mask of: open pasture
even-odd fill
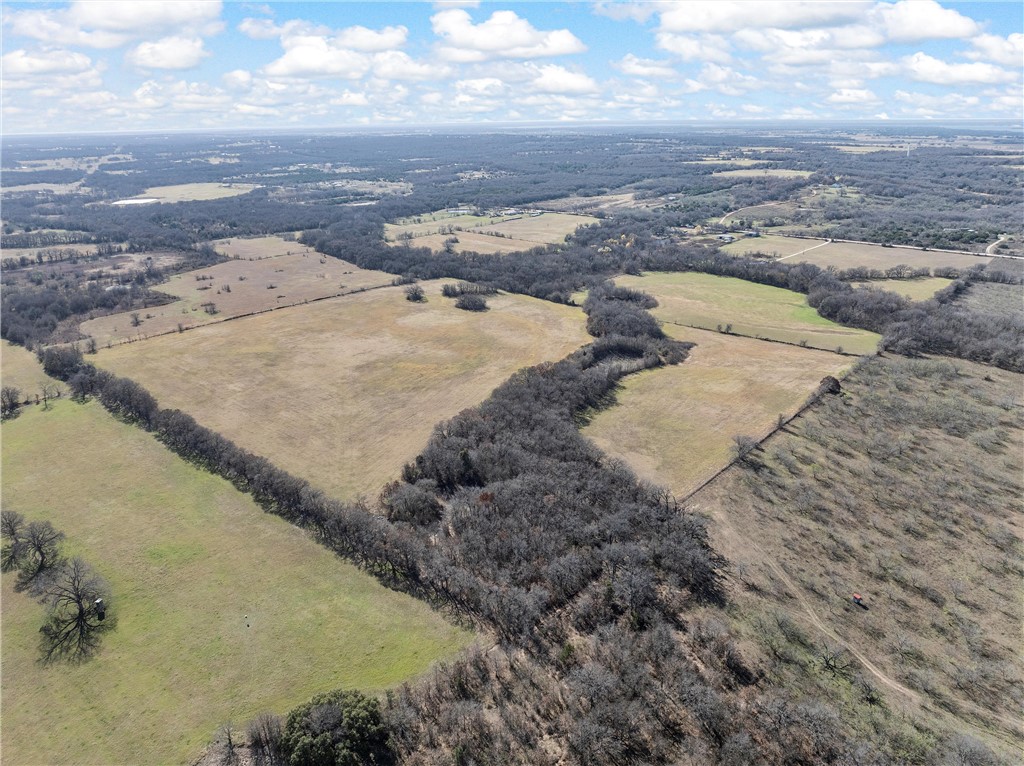
[[[434,234],[418,237],[409,244],[418,247],[426,247],[436,252],[441,252],[446,246],[444,242],[454,236],[459,240],[451,246],[454,252],[474,252],[487,255],[523,251],[538,246],[537,242],[520,239],[514,239],[503,237],[497,237],[472,231],[460,231],[453,234]]]
[[[448,213],[444,211],[437,211],[433,213],[402,219],[395,224],[384,224],[385,240],[389,242],[400,241],[401,238],[415,238],[448,232],[449,227],[468,229],[483,224],[495,223],[505,219],[499,216],[491,217],[466,213],[462,214]]]
[[[769,257],[790,258],[796,254],[815,246],[826,244],[827,240],[821,239],[817,240],[789,237],[773,234],[762,234],[757,237],[743,237],[733,242],[721,245],[720,250],[731,255],[743,256],[757,254],[762,254]]]
[[[62,400],[50,412],[34,407],[3,427],[4,508],[20,511],[29,520],[48,520],[68,536],[64,551],[87,560],[112,586],[111,610],[118,626],[103,637],[98,655],[83,665],[42,667],[36,660],[44,608],[26,594],[13,591],[14,577],[4,575],[2,608],[3,718],[2,744],[4,764],[147,764],[190,763],[220,725],[230,720],[239,726],[264,709],[281,713],[317,693],[340,687],[380,690],[427,671],[432,662],[456,651],[472,639],[414,598],[388,590],[282,520],[268,514],[230,484],[179,459],[147,433],[113,419],[95,402],[84,405]]]
[[[65,385],[47,376],[43,371],[34,354],[21,346],[15,345],[7,341],[1,341],[0,346],[0,384],[5,387],[10,386],[19,389],[21,401],[41,393],[43,385],[53,385],[63,392],[67,390]]]
[[[132,200],[152,200],[163,203],[173,203],[189,201],[205,201],[243,195],[259,187],[255,184],[195,183],[150,187]],[[123,200],[121,202],[131,202],[131,200]]]
[[[656,297],[660,305],[651,312],[670,329],[672,324],[713,330],[720,326],[731,325],[731,332],[737,335],[765,338],[795,344],[804,342],[811,348],[833,350],[840,346],[847,352],[866,354],[874,352],[879,339],[877,334],[842,326],[823,318],[807,304],[806,296],[784,289],[752,283],[739,279],[687,272],[683,273],[654,273],[640,277],[624,276],[616,278],[616,284],[645,291]]]
[[[765,436],[774,426],[779,414],[792,415],[826,375],[838,375],[851,364],[849,359],[828,352],[799,348],[701,330],[667,325],[665,329],[672,338],[698,343],[683,364],[639,373],[625,378],[617,395],[617,404],[598,413],[582,432],[610,455],[623,459],[641,477],[669,489],[682,498],[730,462],[734,435]]]
[[[488,296],[489,312],[464,312],[440,295],[441,281],[423,283],[429,301],[421,303],[408,302],[402,287],[390,287],[211,326],[100,351],[97,364],[146,385],[164,407],[177,407],[193,415],[198,421],[337,497],[375,496],[385,483],[398,477],[402,466],[422,449],[436,423],[478,403],[520,367],[561,358],[588,341],[580,309],[513,295]]]
[[[590,196],[580,196],[576,195],[543,201],[539,205],[548,210],[578,213],[592,212],[597,210],[608,211],[623,209],[643,208],[655,206],[655,200],[637,200],[634,191]]]
[[[812,175],[812,171],[780,168],[742,168],[733,170],[717,171],[711,174],[716,177],[741,178],[806,178]]]
[[[260,237],[246,238],[233,238],[213,241],[211,244],[218,253],[234,259],[249,260],[256,260],[286,255],[305,254],[315,254],[314,250],[296,241],[289,241],[278,235]]]
[[[810,251],[795,258],[790,262],[802,262],[811,263],[825,268],[832,266],[840,270],[855,267],[883,269],[902,264],[914,267],[948,267],[965,268],[986,263],[990,259],[965,253],[941,252],[900,246],[884,247],[880,245],[844,242],[830,242],[823,246]]]
[[[540,216],[525,214],[520,217],[509,219],[493,224],[483,224],[476,227],[475,232],[486,234],[494,232],[504,237],[529,241],[535,244],[555,244],[563,241],[579,227],[598,223],[598,219],[591,216],[562,213],[545,213]]]
[[[869,287],[889,291],[916,301],[922,301],[929,300],[939,291],[949,286],[952,280],[944,278],[933,277],[904,280],[877,280],[865,282],[852,283],[856,287]]]
[[[95,318],[82,323],[79,330],[97,341],[100,346],[179,331],[216,322],[231,318],[391,284],[394,276],[380,272],[361,269],[344,261],[310,252],[255,260],[235,260],[173,276],[169,281],[156,287],[158,291],[175,296],[178,300],[165,305]],[[207,309],[213,303],[214,314]],[[138,325],[132,314],[138,314]]]

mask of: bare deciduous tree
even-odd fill
[[[74,662],[85,660],[95,652],[102,634],[113,628],[114,620],[106,611],[110,591],[104,580],[83,561],[76,557],[51,573],[46,579],[42,599],[48,606],[47,621],[40,630],[42,658],[45,663],[63,660]]]

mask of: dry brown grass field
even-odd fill
[[[185,184],[151,187],[135,198],[140,199],[154,199],[164,203],[171,203],[187,201],[201,201],[218,199],[242,195],[256,189],[259,185],[251,184],[191,183]]]
[[[734,170],[718,171],[713,173],[714,176],[741,178],[756,178],[760,177],[779,178],[806,178],[813,174],[811,171],[779,168],[757,169],[753,168],[743,168]],[[736,164],[731,161],[730,164]]]
[[[217,252],[234,259],[253,260],[280,256],[302,254],[314,254],[315,250],[295,241],[289,241],[278,235],[260,237],[246,238],[234,238],[213,241],[211,244]]]
[[[81,323],[80,332],[93,338],[99,347],[179,331],[218,322],[231,318],[391,284],[394,276],[381,272],[364,270],[344,261],[310,252],[255,260],[235,260],[173,276],[167,283],[156,286],[155,290],[176,296],[179,300],[162,306],[100,317]],[[215,313],[209,313],[203,304],[214,303]],[[139,325],[133,325],[132,313],[138,313]]]
[[[479,233],[495,233],[515,239],[530,241],[536,244],[555,244],[563,241],[579,227],[596,224],[599,220],[591,216],[562,213],[545,213],[539,216],[526,215],[494,224],[480,224],[473,230]]]
[[[616,405],[598,412],[582,432],[610,455],[623,459],[643,478],[672,490],[679,497],[686,495],[730,462],[734,435],[765,436],[775,425],[779,414],[790,416],[801,406],[825,375],[839,376],[853,362],[836,354],[687,328],[668,326],[664,329],[675,339],[697,343],[682,365],[654,369],[625,378],[618,393]]]
[[[746,466],[734,466],[692,498],[690,508],[711,515],[713,545],[731,562],[731,596],[746,639],[760,648],[765,669],[777,683],[822,685],[850,698],[876,697],[880,716],[916,714],[933,730],[978,737],[1016,762],[1024,742],[1022,735],[1021,601],[1024,451],[1024,376],[957,360],[870,359],[843,380],[844,394],[827,397],[761,445]],[[852,604],[852,593],[861,593],[866,609]],[[824,662],[830,652],[837,663],[830,672]],[[923,731],[918,744],[927,749],[929,733]]]
[[[735,241],[721,245],[720,249],[727,254],[739,256],[761,254],[772,257],[786,257],[791,259],[795,254],[816,246],[825,244],[827,240],[822,239],[818,240],[788,237],[772,234],[763,234],[757,237],[744,237]]]
[[[66,385],[45,375],[34,354],[23,347],[12,344],[3,340],[0,344],[0,384],[4,387],[11,386],[19,389],[22,402],[27,398],[40,394],[44,385],[51,385],[56,387],[62,392],[66,391]]]
[[[987,263],[989,259],[982,256],[899,247],[885,247],[877,245],[854,243],[832,242],[790,260],[793,262],[806,262],[825,268],[832,266],[838,269],[861,267],[883,269],[903,264],[915,267],[947,267],[966,268]]]
[[[455,252],[476,252],[484,254],[494,254],[527,250],[538,245],[559,243],[579,227],[596,223],[598,219],[591,216],[557,212],[533,216],[528,213],[509,216],[447,215],[440,211],[429,216],[422,216],[395,224],[385,224],[385,238],[391,244],[400,245],[407,241],[414,246],[428,247],[435,251],[444,249],[446,240],[453,236],[460,240],[452,246]],[[448,227],[455,227],[450,233]]]
[[[338,497],[351,498],[361,494],[374,497],[425,444],[435,424],[479,402],[520,367],[561,358],[588,341],[580,310],[512,294],[487,298],[491,310],[481,313],[461,311],[439,293],[442,281],[423,283],[429,299],[424,303],[407,302],[402,288],[387,288],[296,307],[99,351],[98,365],[134,379],[149,389],[164,407],[177,407],[193,415],[199,422]]]
[[[454,252],[474,252],[487,255],[522,251],[531,249],[538,246],[537,242],[525,240],[491,236],[485,234],[469,231],[459,231],[452,234],[434,234],[417,237],[410,244],[417,247],[427,247],[436,252],[442,251],[445,247],[445,241],[454,235],[459,241],[452,246]]]
[[[539,205],[549,210],[579,213],[593,212],[597,210],[608,211],[623,209],[641,208],[654,206],[655,200],[636,200],[635,193],[631,192],[624,192],[590,196],[572,196],[542,201]]]

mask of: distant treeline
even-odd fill
[[[31,348],[55,341],[54,335],[67,320],[83,321],[93,315],[101,315],[166,304],[174,299],[170,296],[154,291],[151,287],[166,280],[172,274],[212,265],[226,259],[207,246],[185,252],[181,262],[172,266],[146,268],[122,272],[114,271],[88,274],[71,271],[52,272],[45,266],[30,274],[28,279],[14,280],[5,275],[0,311],[0,338]]]
[[[985,363],[1016,371],[1024,371],[1024,321],[967,310],[940,296],[926,302],[913,302],[890,291],[853,287],[840,276],[812,264],[763,261],[737,257],[697,245],[679,246],[659,239],[635,221],[617,220],[578,230],[565,245],[539,248],[508,256],[434,253],[428,249],[403,246],[390,247],[373,240],[353,241],[341,226],[303,233],[301,241],[324,253],[356,263],[363,268],[376,269],[419,279],[454,278],[559,302],[569,302],[573,293],[620,273],[638,274],[645,271],[691,271],[738,278],[807,294],[809,303],[824,317],[842,324],[883,334],[882,348],[904,354],[939,353]],[[964,285],[976,280],[1013,281],[1013,277],[1000,272],[969,270],[959,278]]]

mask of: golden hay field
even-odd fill
[[[705,331],[666,325],[665,330],[672,338],[698,343],[683,364],[647,371],[625,378],[617,397],[618,404],[599,412],[582,432],[608,454],[623,459],[642,478],[671,489],[678,497],[689,493],[730,461],[734,434],[761,437],[772,429],[779,414],[792,415],[826,375],[838,376],[853,363],[850,359],[831,353]]]
[[[792,262],[803,262],[815,264],[823,268],[833,266],[838,269],[861,267],[883,269],[903,264],[915,267],[948,267],[965,268],[985,263],[989,260],[983,256],[946,252],[940,252],[903,247],[884,247],[880,245],[838,242],[831,242],[793,259]]]
[[[226,319],[391,284],[394,276],[381,272],[361,269],[344,261],[310,252],[255,260],[235,260],[174,276],[155,290],[178,297],[176,302],[137,311],[104,316],[81,323],[80,332],[93,338],[100,347],[135,339],[151,337],[190,328],[220,322]],[[212,303],[217,311],[213,314],[208,313],[203,304]],[[132,313],[139,313],[140,325],[133,326]]]
[[[811,348],[834,350],[840,346],[847,352],[865,354],[874,352],[880,338],[877,334],[842,326],[823,318],[807,304],[806,296],[791,291],[732,278],[687,272],[683,273],[651,273],[641,277],[625,276],[616,278],[616,284],[645,291],[657,298],[660,305],[651,311],[655,317],[665,323],[666,332],[673,324],[709,329],[731,325],[731,332],[740,335],[765,338],[795,344],[804,342]]]
[[[351,498],[364,494],[373,498],[425,444],[435,424],[484,399],[494,388],[523,366],[561,358],[588,341],[580,309],[509,294],[487,298],[491,310],[482,314],[455,309],[452,301],[440,296],[441,281],[423,283],[429,301],[419,304],[406,301],[402,287],[389,287],[99,351],[98,365],[137,380],[155,395],[162,406],[184,409],[205,425],[338,497]]]

